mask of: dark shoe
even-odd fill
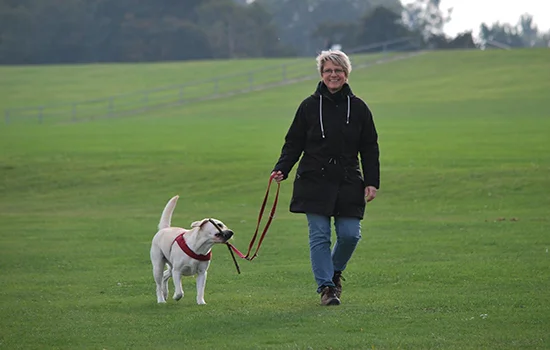
[[[342,290],[342,285],[341,281],[344,280],[345,280],[342,275],[342,272],[340,271],[335,271],[333,276],[332,280],[335,285],[335,294],[337,298],[341,298]]]
[[[335,291],[335,287],[331,286],[326,286],[322,289],[321,294],[321,304],[326,306],[331,305],[340,305],[340,301],[338,297],[336,296]]]

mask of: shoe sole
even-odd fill
[[[327,303],[322,305],[330,306],[333,306],[340,305],[340,303],[341,303],[339,299],[336,298],[331,300]]]

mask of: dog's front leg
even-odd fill
[[[173,270],[172,268],[172,276],[175,288],[175,291],[173,297],[174,300],[178,301],[183,297],[184,293],[182,288],[181,279],[181,272],[174,268]]]
[[[205,300],[204,299],[205,285],[207,276],[207,272],[205,271],[199,271],[196,279],[197,295],[197,304],[202,305],[206,304]]]

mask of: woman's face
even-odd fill
[[[347,75],[342,67],[337,65],[330,61],[324,63],[321,76],[324,83],[328,88],[328,90],[332,93],[338,92],[347,81]]]

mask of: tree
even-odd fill
[[[339,45],[345,48],[357,46],[357,33],[359,29],[359,23],[353,22],[329,22],[325,23],[322,23],[316,28],[312,34],[314,39],[321,40],[323,44],[321,48],[324,49],[330,49],[335,45]]]
[[[255,2],[262,4],[270,11],[279,30],[280,37],[282,42],[295,48],[301,56],[314,54],[319,50],[327,47],[329,41],[327,37],[339,37],[351,27],[345,23],[356,23],[365,14],[373,11],[379,5],[398,11],[402,8],[399,0],[256,0]],[[340,32],[332,35],[326,32],[332,28]],[[350,41],[348,36],[343,41]]]
[[[532,15],[526,13],[520,17],[518,25],[523,41],[525,47],[532,47],[536,45],[538,37],[538,27],[534,24]]]
[[[199,25],[203,28],[216,57],[223,58],[274,56],[288,52],[279,41],[275,28],[271,23],[271,17],[260,4],[255,3],[248,6],[238,5],[230,1],[209,1],[198,8]]]
[[[458,34],[455,38],[450,41],[447,48],[456,49],[469,49],[478,48],[478,46],[474,41],[471,30],[466,32]]]
[[[426,42],[427,46],[432,49],[475,49],[479,47],[476,44],[473,39],[472,32],[468,31],[463,33],[458,34],[455,38],[450,38],[444,34],[438,35],[432,35]]]
[[[360,22],[356,43],[358,45],[366,45],[389,41],[407,36],[409,32],[405,26],[401,23],[399,14],[384,7],[378,7],[371,13],[362,18]]]
[[[17,0],[0,0],[0,63],[70,63],[93,62],[180,60],[210,58],[276,56],[292,54],[279,40],[271,15],[258,3],[249,4],[232,0]]]
[[[501,24],[498,22],[489,27],[484,23],[481,24],[480,29],[480,38],[483,43],[488,43],[495,42],[506,45],[510,47],[523,47],[524,43],[522,37],[517,28],[507,23]]]
[[[485,23],[480,24],[480,38],[484,44],[494,42],[506,45],[512,47],[549,47],[550,43],[550,31],[547,33],[540,33],[533,20],[533,16],[527,13],[520,16],[519,20],[515,26],[507,23],[502,24],[498,22],[494,23],[490,26]]]
[[[419,34],[424,40],[428,40],[432,36],[437,36],[444,35],[444,26],[451,20],[452,8],[447,9],[445,14],[440,8],[440,4],[441,0],[416,0],[415,2],[406,5],[402,14],[402,18],[403,22],[408,29]]]
[[[33,56],[33,42],[31,41],[32,31],[30,27],[32,20],[32,14],[28,7],[22,5],[12,6],[4,2],[0,2],[0,62],[9,64],[18,63],[31,63]]]

